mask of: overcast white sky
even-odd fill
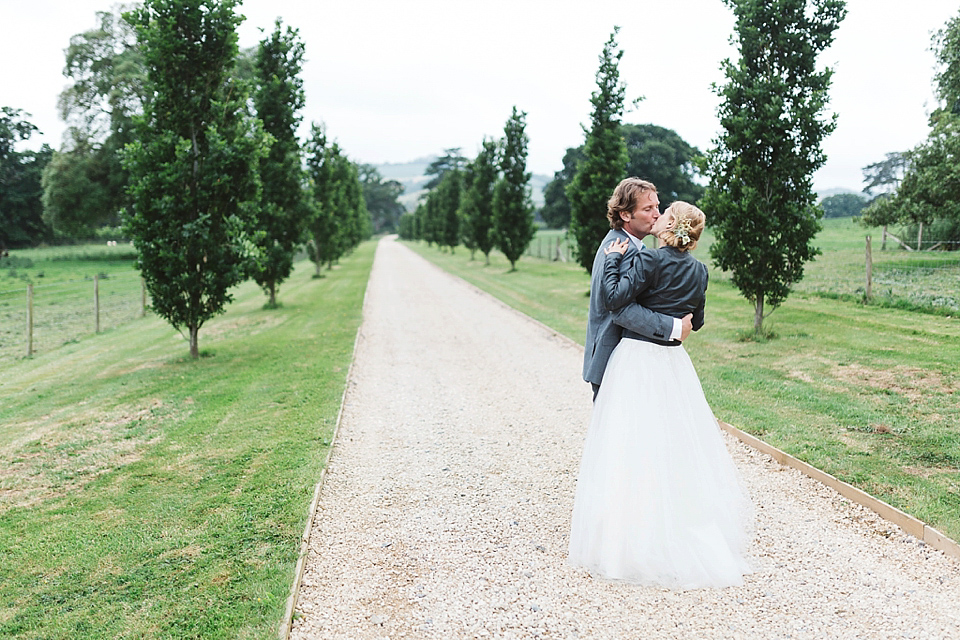
[[[614,25],[621,26],[619,41],[624,54],[620,67],[630,100],[642,94],[646,99],[623,119],[629,123],[651,123],[673,129],[703,151],[710,147],[719,129],[711,83],[723,83],[720,60],[737,55],[729,43],[734,18],[721,0],[578,0],[246,0],[240,10],[248,18],[240,28],[240,46],[254,46],[277,17],[299,30],[306,47],[304,131],[311,121],[323,121],[353,160],[370,163],[403,162],[458,146],[472,158],[484,136],[499,137],[514,105],[528,113],[529,171],[550,175],[561,167],[565,148],[582,144],[600,52]],[[908,150],[927,136],[927,116],[933,108],[931,34],[959,13],[956,0],[847,0],[848,14],[822,61],[835,68],[831,108],[839,114],[838,128],[825,143],[829,163],[815,175],[815,188],[861,188],[863,166],[882,159],[886,152]],[[56,114],[56,98],[67,82],[62,75],[63,51],[71,36],[96,26],[95,12],[116,6],[112,0],[0,0],[0,104],[28,111],[43,134],[31,140],[32,149],[45,142],[59,148],[63,127]]]

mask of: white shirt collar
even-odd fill
[[[645,248],[643,243],[641,239],[637,237],[630,233],[624,228],[623,230],[624,232],[632,242],[637,250],[641,251]]]

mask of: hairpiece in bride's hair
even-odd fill
[[[689,217],[683,214],[675,216],[674,226],[668,231],[671,231],[677,239],[679,244],[683,246],[687,245],[691,240],[689,234],[692,229],[692,225]]]

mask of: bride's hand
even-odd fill
[[[604,250],[605,255],[608,255],[613,252],[616,252],[622,255],[624,255],[629,245],[629,239],[624,239],[622,240],[613,240]]]

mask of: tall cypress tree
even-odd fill
[[[204,322],[222,311],[232,297],[229,290],[248,276],[256,249],[252,233],[256,224],[260,193],[258,162],[267,153],[267,142],[258,120],[245,115],[246,92],[228,75],[237,55],[237,27],[243,18],[235,12],[236,0],[145,0],[143,7],[124,16],[135,26],[148,75],[149,101],[137,123],[137,140],[127,147],[125,165],[129,171],[133,212],[125,222],[138,253],[137,263],[151,296],[154,310],[176,327],[188,330],[191,356],[199,358],[198,333]]]
[[[265,233],[259,243],[263,254],[254,278],[269,296],[269,306],[275,307],[277,287],[291,274],[294,255],[309,215],[306,202],[300,147],[295,133],[302,117],[297,113],[304,107],[305,99],[302,80],[299,76],[304,56],[304,44],[298,40],[298,31],[288,27],[284,32],[277,18],[274,33],[260,42],[254,64],[257,87],[254,96],[254,105],[266,131],[274,137],[268,156],[262,159],[259,168],[263,188],[259,228]]]
[[[331,264],[335,258],[338,232],[337,222],[332,209],[332,194],[333,176],[324,126],[311,123],[311,135],[306,144],[306,165],[311,194],[310,203],[310,214],[307,221],[307,255],[315,265],[315,278],[322,278],[321,267],[325,262]]]
[[[628,159],[625,143],[621,135],[620,124],[624,106],[625,86],[620,80],[618,65],[623,53],[618,47],[616,36],[620,27],[615,27],[604,47],[600,59],[600,66],[596,74],[597,90],[592,93],[591,100],[593,106],[590,131],[584,129],[586,136],[583,152],[583,159],[578,165],[574,179],[567,188],[571,216],[570,231],[574,237],[578,262],[589,272],[598,246],[609,229],[609,223],[606,217],[606,204],[616,186],[622,178]]]
[[[761,331],[765,303],[775,309],[788,295],[791,285],[802,278],[804,263],[821,252],[811,244],[820,227],[820,214],[812,187],[812,173],[827,161],[820,142],[835,128],[835,116],[825,118],[832,69],[817,70],[816,57],[833,42],[833,34],[846,13],[844,0],[723,0],[734,11],[740,58],[736,64],[727,59],[723,64],[728,81],[716,90],[723,100],[718,110],[723,130],[708,157],[709,189],[701,202],[717,238],[710,251],[716,265],[732,274],[732,282],[755,307],[754,329]]]
[[[516,270],[516,262],[527,248],[535,233],[535,227],[533,221],[533,208],[530,201],[529,188],[530,173],[526,171],[528,137],[525,132],[525,112],[520,111],[514,106],[510,117],[505,124],[502,156],[500,160],[500,168],[502,176],[495,185],[493,200],[493,233],[497,247],[502,251],[510,262],[512,271]]]
[[[461,203],[461,215],[464,229],[462,235],[469,235],[464,240],[465,247],[478,249],[484,254],[487,266],[489,264],[489,254],[495,245],[492,232],[493,216],[492,206],[494,189],[498,177],[497,160],[497,142],[492,139],[484,139],[481,150],[470,166],[469,177]]]

